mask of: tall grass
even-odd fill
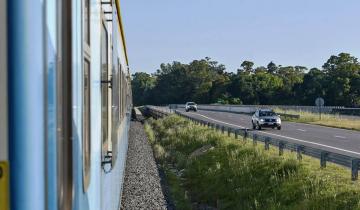
[[[346,169],[330,164],[324,169],[320,169],[318,160],[306,157],[300,162],[296,160],[295,155],[289,152],[280,157],[274,147],[266,152],[261,145],[255,146],[251,143],[225,136],[215,131],[196,125],[176,116],[172,116],[157,120],[149,120],[146,132],[154,137],[152,144],[155,147],[161,146],[163,150],[155,149],[154,153],[163,168],[173,174],[171,177],[173,185],[176,189],[173,197],[181,197],[181,204],[186,203],[187,210],[191,202],[193,209],[215,208],[220,209],[360,209],[360,183],[350,181],[350,172]],[[205,145],[213,145],[213,149],[197,157],[190,157],[191,153]],[[177,209],[183,209],[180,205]],[[184,189],[179,190],[179,186]]]
[[[300,115],[300,119],[295,119],[291,118],[285,120],[296,122],[306,123],[320,125],[331,127],[347,129],[356,130],[360,131],[360,118],[355,118],[351,119],[349,118],[343,117],[337,114],[322,114],[320,120],[319,114],[310,112],[303,111],[287,110],[280,109],[276,109],[273,111],[280,113],[292,114],[296,115]]]

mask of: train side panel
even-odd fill
[[[103,188],[102,190],[103,200],[101,209],[108,210],[112,210],[119,209],[124,175],[128,141],[128,134],[130,118],[129,115],[129,109],[126,94],[127,90],[125,90],[128,76],[128,67],[126,55],[125,42],[123,35],[122,23],[120,21],[117,9],[120,2],[116,1],[113,6],[112,33],[112,69],[113,81],[117,81],[118,86],[112,86],[113,95],[118,95],[113,97],[112,106],[112,125],[112,140],[111,145],[113,153],[113,168],[109,173],[104,171],[102,173],[102,182]],[[118,92],[114,94],[114,90]]]
[[[7,1],[8,27],[8,69],[9,125],[9,148],[11,195],[11,209],[34,209],[41,210],[45,209],[45,202],[46,197],[45,188],[45,143],[44,112],[45,114],[44,89],[45,74],[44,67],[45,62],[44,29],[43,21],[44,9],[44,1],[38,0],[26,1],[28,0],[15,0],[11,1]]]

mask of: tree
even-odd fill
[[[359,93],[360,91],[358,79],[359,78],[360,64],[356,58],[347,53],[341,53],[337,56],[331,56],[328,60],[323,66],[323,68],[327,75],[327,93],[328,99],[332,105],[351,106],[359,106]]]
[[[254,63],[250,61],[243,61],[243,63],[241,65],[242,69],[241,70],[245,72],[252,73],[253,73],[254,70],[253,69]]]
[[[134,74],[133,73],[131,82],[132,88],[132,92],[134,100],[134,105],[138,106],[140,105],[149,104],[149,101],[151,101],[150,95],[153,88],[155,87],[156,79],[149,74],[142,72],[138,72]]]
[[[314,106],[314,102],[317,97],[325,97],[326,91],[326,76],[325,72],[316,68],[312,68],[308,73],[304,75],[304,78],[302,84],[295,90],[297,93],[296,95],[299,97],[302,102],[303,106],[304,105]]]
[[[266,73],[267,72],[267,68],[263,66],[262,66],[255,68],[255,73],[263,72]]]
[[[267,65],[268,72],[272,74],[276,73],[278,69],[277,65],[272,61]]]
[[[283,66],[270,62],[267,68],[263,67],[254,67],[254,63],[250,61],[245,61],[241,64],[241,68],[237,74],[226,72],[225,66],[209,58],[195,60],[187,64],[176,62],[165,64],[161,64],[159,69],[152,75],[140,72],[133,75],[132,84],[134,101],[134,105],[153,104],[185,103],[187,101],[193,101],[206,104],[211,103],[242,104],[282,104],[313,105],[316,98],[320,96],[326,98],[327,104],[332,105],[349,106],[360,107],[360,64],[356,58],[346,53],[341,53],[336,56],[331,56],[323,66],[323,69],[312,68],[309,72],[305,66]]]
[[[256,91],[256,94],[258,98],[258,102],[261,104],[276,104],[277,102],[278,101],[274,101],[274,98],[275,94],[279,92],[283,86],[284,86],[283,81],[279,76],[272,74],[271,74],[264,72],[259,72],[254,75],[253,74],[254,87]]]
[[[279,91],[277,94],[277,99],[280,103],[287,104],[297,104],[301,103],[300,99],[299,98],[296,94],[295,88],[303,82],[304,73],[303,72],[296,69],[295,67],[291,66],[284,66],[286,67],[281,67],[277,70],[277,74],[283,81],[283,86]]]

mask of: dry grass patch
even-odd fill
[[[300,115],[300,119],[286,119],[286,120],[294,122],[306,123],[311,124],[326,126],[330,127],[339,128],[345,129],[356,130],[360,131],[360,118],[348,119],[350,118],[343,117],[339,115],[327,114],[322,114],[321,119],[319,118],[319,114],[309,112],[289,110],[276,109],[273,111],[280,113],[292,114],[296,115]]]

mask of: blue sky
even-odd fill
[[[271,61],[283,65],[303,65],[309,67],[320,67],[331,55],[346,52],[360,58],[360,0],[354,0],[122,0],[122,12],[128,49],[131,72],[144,71],[152,74],[163,63],[178,61],[187,63],[195,59],[200,59],[207,56],[225,65],[228,71],[235,71],[240,65],[243,60],[252,60],[256,66],[265,66]]]

